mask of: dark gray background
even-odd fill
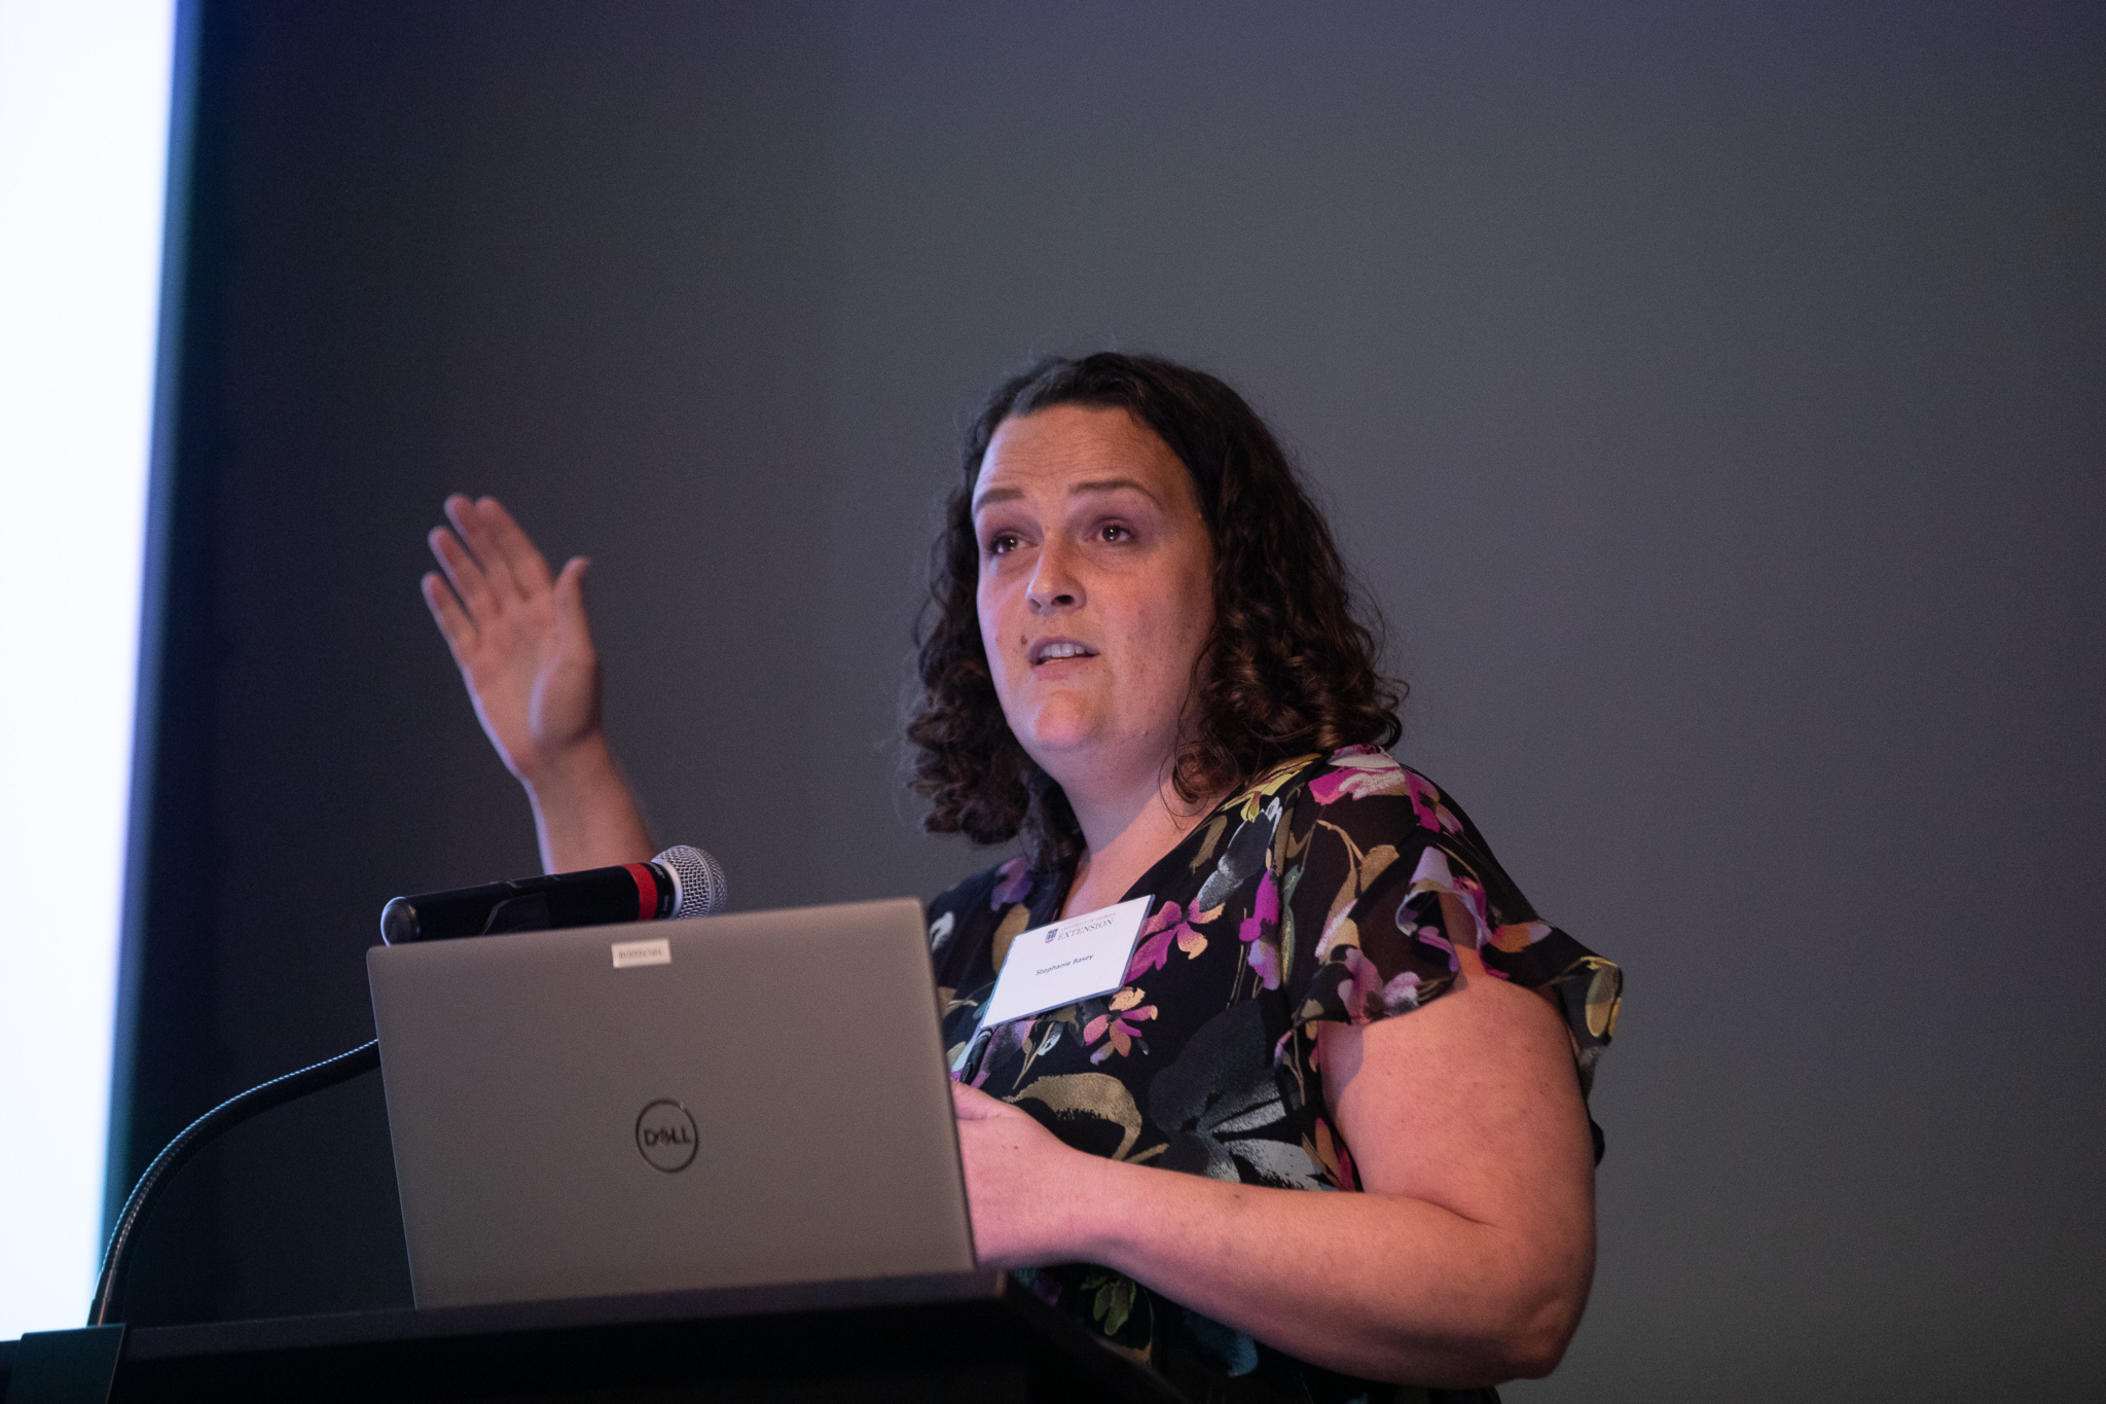
[[[1199,362],[1248,391],[1317,484],[1413,686],[1400,753],[1460,795],[1540,909],[1628,969],[1626,1016],[1598,1083],[1602,1255],[1590,1314],[1561,1372],[1511,1399],[2068,1397],[2106,1387],[2106,1106],[2094,873],[2101,841],[2106,395],[2106,11],[2086,5],[974,5],[372,4],[292,7],[225,1],[201,6],[196,151],[171,449],[158,769],[145,771],[152,854],[134,867],[134,1081],[119,1114],[130,1164],[214,1097],[370,1036],[361,955],[387,896],[531,871],[527,811],[481,738],[414,588],[443,493],[497,492],[555,554],[590,553],[612,731],[663,838],[710,846],[746,907],[937,891],[983,859],[918,835],[892,736],[927,542],[961,416],[997,376],[1040,350],[1150,349]],[[407,1299],[377,1086],[369,1079],[238,1131],[191,1170],[142,1260],[137,1320],[278,1314]],[[327,887],[321,904],[265,897],[298,871]]]

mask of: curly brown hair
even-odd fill
[[[1052,868],[1081,850],[1080,829],[1060,787],[1024,753],[1002,714],[982,641],[976,603],[979,551],[971,517],[971,494],[989,442],[1003,421],[1058,405],[1123,409],[1161,438],[1190,473],[1213,546],[1215,621],[1192,680],[1193,725],[1172,766],[1174,788],[1188,804],[1248,780],[1284,758],[1358,742],[1392,746],[1402,732],[1396,713],[1406,686],[1378,671],[1380,619],[1361,614],[1329,529],[1269,428],[1235,391],[1212,375],[1151,356],[1099,353],[1076,359],[1048,357],[1003,381],[984,402],[964,436],[960,480],[947,501],[943,530],[932,551],[930,594],[916,630],[921,693],[904,726],[914,748],[907,783],[933,802],[923,827],[994,844],[1021,835],[1035,865]]]

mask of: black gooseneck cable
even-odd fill
[[[90,1327],[111,1324],[120,1299],[130,1246],[160,1187],[203,1145],[219,1133],[255,1115],[312,1092],[342,1083],[377,1068],[381,1064],[377,1039],[310,1066],[272,1079],[226,1100],[191,1123],[161,1150],[133,1187],[108,1240],[87,1322]]]

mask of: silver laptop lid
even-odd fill
[[[525,933],[370,949],[368,964],[414,1292],[419,1307],[955,1271],[975,1264],[920,904],[903,899],[636,925]]]

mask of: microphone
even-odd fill
[[[663,851],[652,862],[621,865],[392,899],[381,914],[382,941],[389,945],[508,932],[712,915],[725,906],[726,880],[719,862],[707,852],[680,844]]]

